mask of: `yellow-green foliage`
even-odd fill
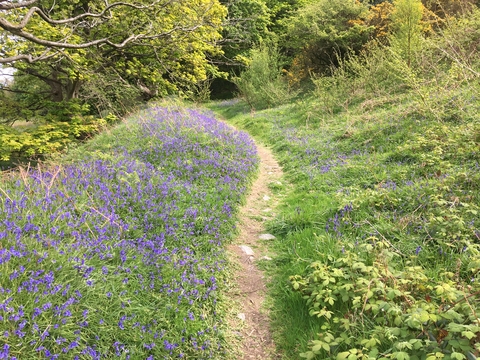
[[[396,0],[394,3],[394,8],[391,15],[392,25],[394,29],[394,34],[391,40],[392,48],[396,50],[407,63],[409,67],[412,60],[413,52],[418,49],[421,43],[422,30],[422,26],[421,22],[423,14],[424,8],[420,0]]]
[[[59,101],[85,97],[96,105],[95,100],[82,92],[100,74],[120,78],[121,82],[107,84],[106,88],[131,84],[139,85],[149,97],[174,93],[189,94],[199,82],[206,80],[216,71],[209,58],[221,52],[219,42],[227,10],[218,0],[172,1],[149,1],[143,0],[119,2],[107,6],[104,1],[88,1],[88,7],[80,6],[78,1],[60,1],[41,2],[21,2],[14,9],[6,10],[2,16],[26,35],[13,41],[12,31],[0,29],[0,44],[3,58],[26,55],[42,60],[36,63],[18,61],[12,62],[14,67],[40,79],[49,85],[52,100]],[[51,18],[50,22],[40,15],[27,16],[40,8]],[[38,41],[30,41],[35,38],[56,43],[60,51],[54,46],[46,46]],[[107,9],[108,16],[86,16],[82,13],[98,14]]]
[[[115,116],[109,115],[101,119],[95,119],[92,117],[76,118],[69,122],[53,122],[23,131],[19,131],[7,126],[0,125],[0,162],[8,162],[14,159],[19,160],[31,158],[35,158],[62,150],[64,147],[73,142],[84,139],[98,132],[107,125],[117,120]]]
[[[281,70],[279,53],[276,46],[270,44],[268,45],[263,45],[258,48],[251,51],[251,57],[250,62],[245,70],[234,81],[238,88],[241,95],[248,103],[252,109],[261,109],[281,104],[293,96],[288,86],[287,81],[283,78]]]

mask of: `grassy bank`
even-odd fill
[[[272,277],[270,307],[278,346],[284,358],[353,359],[475,359],[480,356],[480,216],[480,125],[477,112],[477,102],[471,100],[467,115],[443,121],[421,114],[416,93],[405,92],[382,99],[368,99],[326,114],[322,100],[316,97],[306,98],[272,109],[254,112],[243,102],[220,102],[211,104],[210,108],[272,147],[292,186],[269,229],[278,238],[272,245],[278,256],[266,268]]]
[[[254,145],[247,134],[235,131],[201,112],[173,108],[151,107],[130,118],[124,123],[71,152],[59,164],[2,175],[0,190],[0,344],[0,359],[202,359],[227,357],[227,341],[224,336],[224,310],[227,304],[222,296],[226,274],[226,264],[223,246],[235,231],[235,214],[256,168],[257,159]]]

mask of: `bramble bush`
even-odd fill
[[[346,249],[340,258],[328,257],[328,261],[311,263],[308,275],[304,276],[295,275],[290,278],[293,288],[300,292],[307,303],[310,315],[322,319],[322,332],[317,340],[312,340],[310,350],[300,355],[309,360],[320,354],[321,358],[352,359],[477,359],[480,349],[480,319],[477,313],[480,308],[480,274],[478,270],[480,263],[480,253],[477,248],[469,258],[468,270],[473,282],[467,285],[459,285],[459,274],[447,271],[440,273],[433,279],[426,275],[424,267],[416,265],[416,257],[393,262],[389,260],[400,255],[391,250],[391,243],[372,237],[372,243]]]

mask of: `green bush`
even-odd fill
[[[313,93],[318,100],[319,106],[319,112],[331,115],[341,111],[348,111],[352,104],[357,104],[365,102],[364,107],[369,109],[377,103],[382,104],[385,98],[391,98],[392,94],[403,92],[407,89],[407,84],[403,77],[403,72],[397,67],[393,66],[394,62],[392,54],[386,50],[385,46],[378,44],[371,44],[369,50],[356,55],[352,53],[347,58],[338,60],[338,67],[331,67],[331,75],[327,76],[317,76],[312,79],[315,86]]]
[[[20,131],[8,126],[0,125],[0,167],[8,168],[18,163],[41,158],[48,154],[52,154],[61,150],[72,143],[89,138],[117,120],[116,116],[109,114],[105,118],[99,119],[89,116],[75,116],[68,122],[64,122],[58,121],[50,122]]]
[[[276,46],[264,44],[259,47],[252,50],[251,55],[250,63],[240,76],[233,79],[239,90],[241,96],[245,99],[252,109],[262,109],[279,105],[286,102],[294,96],[286,81],[282,75],[282,70],[280,62],[280,57]]]
[[[447,271],[438,275],[437,279],[430,279],[421,266],[415,265],[414,261],[408,261],[400,266],[389,260],[399,255],[387,249],[392,245],[379,240],[373,245],[365,245],[363,249],[346,250],[340,258],[331,258],[326,262],[315,262],[311,264],[308,274],[302,277],[297,275],[290,278],[293,288],[300,292],[307,301],[310,315],[323,320],[322,332],[317,340],[312,340],[310,350],[300,355],[310,360],[318,355],[339,360],[350,359],[475,359],[480,347],[477,340],[480,333],[480,322],[475,311],[480,305],[480,286],[477,281],[468,286],[458,286],[458,275]],[[474,276],[480,258],[478,251],[469,259]],[[366,251],[371,255],[360,256],[357,251]],[[343,317],[338,316],[339,310],[343,313]]]
[[[328,74],[332,65],[337,66],[339,61],[352,52],[358,53],[368,41],[374,26],[366,26],[362,20],[367,14],[368,8],[364,2],[349,0],[321,0],[319,1],[311,1],[295,12],[289,18],[285,19],[286,33],[281,44],[291,51],[302,54],[303,63],[308,65],[310,71],[317,74]]]

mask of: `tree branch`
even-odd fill
[[[131,3],[125,2],[116,2],[112,4],[108,5],[99,13],[93,13],[87,12],[74,17],[69,18],[60,20],[55,20],[50,17],[41,9],[37,7],[33,7],[29,9],[29,10],[21,22],[17,25],[9,24],[10,29],[15,29],[19,30],[24,28],[28,23],[33,15],[36,13],[46,22],[53,25],[59,25],[71,23],[86,18],[100,18],[105,16],[105,14],[114,8],[123,6],[138,10],[143,10],[151,8],[158,4],[163,0],[158,0],[148,5],[136,5]],[[14,5],[22,5],[16,8],[25,8],[29,6],[22,2]],[[30,0],[30,5],[38,1],[39,0]],[[165,6],[169,4],[172,0],[170,0],[161,6]],[[0,11],[2,6],[0,3]]]
[[[39,72],[32,68],[28,68],[23,70],[22,70],[25,74],[33,76],[43,81],[47,84],[56,84],[61,85],[61,82],[58,80],[54,78],[48,77],[41,74]]]
[[[14,35],[47,48],[42,55],[36,57],[29,54],[25,54],[17,55],[5,58],[0,58],[0,64],[5,63],[9,63],[22,60],[32,63],[45,60],[58,54],[58,51],[54,54],[47,54],[55,48],[66,49],[83,49],[94,46],[103,45],[107,45],[117,49],[125,48],[128,44],[145,40],[152,40],[164,37],[168,37],[175,32],[180,32],[187,33],[195,31],[204,25],[203,22],[191,27],[185,27],[177,26],[168,31],[163,32],[159,34],[151,35],[148,33],[132,34],[120,42],[112,42],[109,37],[102,38],[79,44],[74,44],[66,42],[67,38],[62,39],[65,41],[53,41],[42,39],[22,29],[23,26],[16,26],[4,19],[0,17],[0,27]],[[133,44],[139,46],[144,45],[140,43]],[[117,4],[125,4],[123,3],[114,3]],[[113,4],[108,7],[111,8]]]
[[[10,0],[0,0],[0,10],[9,10],[27,7],[32,5],[36,3],[39,0],[34,0],[24,1],[16,3],[11,3]]]

